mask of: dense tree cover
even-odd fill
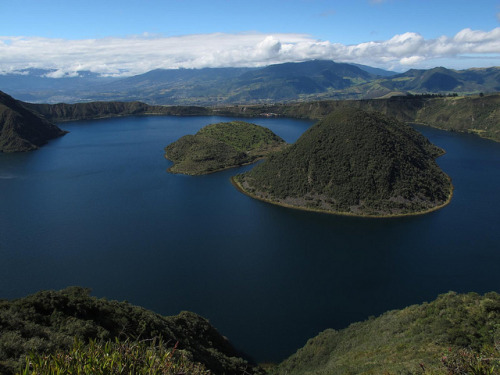
[[[386,99],[366,100],[340,100],[318,101],[260,106],[252,106],[244,105],[217,108],[216,113],[220,115],[237,116],[258,116],[262,113],[272,113],[285,117],[311,119],[322,119],[335,110],[348,107],[358,108],[371,112],[379,112],[407,123],[419,123],[446,130],[465,132],[473,132],[483,137],[492,139],[500,142],[500,94],[492,94],[480,96],[452,96],[444,97],[428,95],[402,96],[394,96]]]
[[[120,374],[124,373],[151,374],[262,374],[262,370],[241,359],[228,342],[204,319],[192,313],[185,312],[173,317],[164,317],[128,303],[90,297],[88,289],[72,287],[61,291],[43,291],[19,300],[0,302],[0,374],[7,374]],[[438,297],[435,301],[388,312],[376,318],[353,324],[339,331],[328,329],[308,341],[306,345],[285,361],[269,370],[273,375],[326,374],[430,374],[438,375],[500,374],[500,295],[491,291],[482,296],[475,293],[461,294],[450,292]]]
[[[250,163],[261,157],[286,145],[283,140],[268,129],[257,125],[239,121],[211,124],[201,129],[197,134],[184,136],[165,148],[165,157],[175,163],[168,171],[175,173],[180,173],[192,175],[206,174],[228,168]]]
[[[294,145],[270,156],[268,160],[246,173],[235,178],[241,189],[257,197],[290,206],[337,212],[365,215],[392,215],[421,212],[442,205],[449,199],[452,187],[449,179],[433,160],[443,152],[410,127],[378,113],[370,113],[357,109],[345,108],[334,112],[305,132]]]
[[[112,341],[116,339],[138,341],[156,338],[162,339],[166,346],[171,348],[178,342],[178,350],[184,350],[192,361],[203,364],[206,368],[216,373],[236,374],[245,371],[253,373],[260,371],[248,363],[215,328],[210,325],[207,320],[193,313],[183,312],[176,316],[164,317],[152,312],[125,302],[112,301],[90,297],[88,289],[73,287],[60,291],[42,291],[30,296],[17,300],[0,302],[0,374],[9,374],[23,367],[25,363],[24,357],[31,352],[40,354],[47,353],[54,353],[59,350],[69,350],[74,343],[75,337],[85,343],[92,339],[99,341]]]
[[[109,102],[104,101],[100,102],[94,102],[70,104],[63,103],[53,104],[39,104],[23,103],[27,108],[41,115],[48,120],[57,122],[94,119],[110,117],[130,116],[151,115],[191,116],[209,115],[212,112],[208,108],[193,106],[155,106],[136,101],[130,102]]]
[[[274,375],[339,374],[494,374],[500,374],[500,295],[492,292],[481,296],[475,293],[461,294],[452,292],[439,296],[435,301],[388,312],[379,317],[352,324],[347,328],[339,331],[328,329],[308,341],[306,345],[274,369]]]

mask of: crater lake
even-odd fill
[[[42,289],[60,289],[72,285],[90,287],[95,296],[128,301],[164,315],[190,310],[205,317],[238,348],[259,362],[282,360],[304,345],[307,340],[326,328],[338,329],[388,310],[435,299],[438,294],[449,291],[481,293],[500,290],[500,144],[471,135],[448,132],[420,126],[415,127],[446,152],[437,162],[451,178],[455,188],[452,202],[442,209],[422,216],[382,219],[346,217],[293,210],[254,200],[238,192],[231,184],[229,177],[253,167],[247,166],[198,177],[170,174],[165,171],[172,164],[163,157],[164,147],[186,134],[193,134],[206,124],[237,119],[216,117],[129,117],[60,124],[70,133],[31,153],[0,154],[0,299],[18,298]],[[243,119],[269,128],[288,142],[293,142],[314,122],[289,119],[258,119]]]

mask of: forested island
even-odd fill
[[[444,152],[410,127],[395,120],[379,114],[351,108],[344,108],[334,112],[310,128],[291,146],[280,152],[271,154],[268,159],[248,172],[234,177],[233,181],[240,191],[260,200],[289,207],[323,212],[361,216],[396,216],[429,212],[447,204],[451,198],[452,188],[450,179],[437,165],[434,159]]]
[[[165,148],[165,157],[175,163],[168,171],[172,173],[179,173],[191,175],[197,175],[211,173],[226,169],[251,163],[274,151],[278,151],[286,146],[286,142],[268,129],[254,124],[239,121],[211,124],[202,128],[194,135],[186,135]]]

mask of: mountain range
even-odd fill
[[[348,64],[325,60],[313,60],[299,63],[285,63],[256,68],[157,69],[135,76],[123,78],[104,77],[84,70],[74,77],[52,78],[53,70],[27,69],[17,74],[0,75],[0,89],[24,101],[35,103],[73,103],[93,101],[131,101],[140,100],[149,104],[168,105],[195,105],[260,104],[282,102],[333,99],[370,99],[410,93],[415,94],[427,93],[442,94],[456,93],[461,94],[485,93],[500,91],[500,68],[496,67],[480,69],[454,70],[441,67],[425,70],[413,69],[401,74],[363,65]]]

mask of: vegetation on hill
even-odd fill
[[[118,340],[122,342],[128,340],[135,342],[157,338],[162,340],[166,349],[172,349],[177,343],[177,349],[182,351],[187,359],[194,364],[199,363],[216,374],[240,374],[244,372],[254,373],[261,371],[241,358],[240,353],[203,318],[193,313],[183,312],[176,316],[165,317],[128,303],[95,298],[89,295],[89,290],[77,287],[73,287],[60,291],[42,291],[30,296],[12,301],[0,301],[0,374],[11,374],[25,367],[25,356],[29,353],[40,354],[53,354],[59,351],[69,351],[74,343],[75,338],[84,343],[94,340],[99,343]],[[164,351],[157,354],[163,356]]]
[[[413,69],[400,74],[355,64],[337,63],[330,60],[312,60],[298,63],[285,63],[255,68],[159,69],[135,76],[124,78],[101,77],[89,72],[79,72],[78,77],[69,77],[56,79],[46,77],[51,72],[34,69],[26,69],[19,75],[12,74],[0,75],[0,86],[14,95],[27,101],[42,103],[105,101],[131,101],[140,100],[152,105],[199,105],[206,106],[243,103],[250,104],[337,99],[365,99],[380,98],[395,92],[419,94],[426,93],[450,93],[471,94],[488,93],[500,91],[500,69],[496,67],[480,69],[454,70],[441,67],[425,70]]]
[[[266,113],[273,113],[277,116],[310,119],[321,119],[327,116],[330,112],[342,108],[358,108],[371,112],[379,112],[407,123],[419,123],[446,130],[475,133],[479,135],[500,142],[500,94],[488,94],[486,95],[464,96],[452,96],[410,95],[396,96],[384,99],[328,101],[319,101],[261,106],[235,106],[216,108],[215,113],[219,115],[254,117]]]
[[[175,163],[168,171],[175,173],[180,173],[192,175],[197,175],[209,173],[253,162],[259,158],[272,152],[283,148],[286,144],[283,140],[268,129],[257,125],[239,121],[212,124],[203,128],[195,135],[186,135],[165,148],[165,157]]]
[[[14,99],[8,95],[0,91],[0,152],[30,151],[38,148],[52,139],[67,134],[62,130],[37,114],[25,107],[23,103]]]
[[[61,350],[51,354],[38,354],[32,353],[26,357],[26,365],[21,374],[26,375],[72,374],[91,375],[114,375],[129,374],[152,375],[177,375],[181,374],[200,375],[208,375],[212,373],[201,364],[193,362],[184,351],[165,346],[162,341],[157,339],[137,341],[115,341],[99,342],[92,340],[87,344],[76,339],[72,347],[68,350]]]
[[[266,115],[311,119],[322,119],[334,110],[347,107],[359,108],[371,112],[379,112],[407,123],[419,123],[447,130],[476,133],[482,137],[500,141],[500,94],[492,94],[472,96],[459,96],[405,95],[373,100],[335,100],[266,105],[245,105],[211,108],[191,106],[153,106],[138,102],[98,102],[71,104],[33,104],[16,101],[4,93],[0,97],[0,120],[3,125],[1,137],[2,147],[7,151],[24,151],[37,148],[47,140],[47,128],[51,138],[65,133],[45,120],[56,122],[93,119],[107,117],[147,115],[174,115],[178,116],[207,115],[254,117]],[[15,102],[30,113],[27,123],[20,119],[18,112],[5,114],[5,98],[10,98],[10,103]],[[42,121],[43,126],[33,125]],[[25,133],[32,136],[24,137]]]
[[[21,299],[10,301],[0,301],[0,374],[124,374],[263,374],[263,370],[248,363],[232,347],[205,319],[193,313],[185,312],[173,317],[165,317],[128,303],[90,297],[87,288],[71,287],[61,291],[43,291]],[[379,317],[356,323],[342,330],[328,329],[308,341],[306,345],[280,364],[269,368],[270,375],[345,374],[432,374],[437,375],[500,374],[500,295],[493,292],[481,296],[475,293],[461,294],[450,292],[439,296],[435,301],[384,313]]]
[[[234,179],[239,189],[255,198],[286,206],[327,212],[369,216],[391,216],[426,212],[440,207],[447,203],[451,197],[452,186],[449,178],[440,170],[434,159],[444,152],[410,127],[378,113],[370,113],[357,109],[345,108],[334,112],[305,132],[296,143],[280,152],[271,154],[268,160]]]
[[[344,374],[491,374],[500,374],[500,295],[493,292],[481,296],[475,293],[461,294],[451,292],[440,296],[433,302],[408,307],[402,310],[390,311],[376,318],[353,324],[339,331],[328,329],[308,341],[306,345],[274,369],[273,375]]]
[[[57,122],[96,119],[110,117],[151,115],[193,116],[204,115],[210,115],[211,111],[207,108],[192,106],[172,106],[168,107],[162,106],[153,106],[140,102],[96,102],[69,104],[62,103],[56,104],[39,104],[23,103],[26,107],[38,113],[48,120]]]

